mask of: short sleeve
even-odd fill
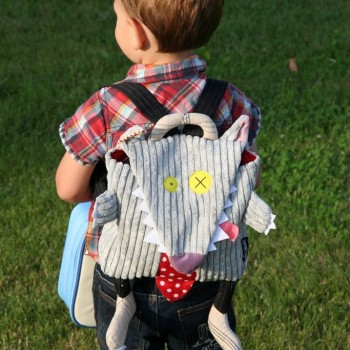
[[[106,126],[105,119],[103,114],[104,110],[104,105],[100,97],[101,95],[99,91],[94,94],[83,104],[79,107],[73,116],[65,120],[60,126],[60,135],[62,143],[66,149],[74,158],[78,162],[83,165],[90,165],[98,162],[106,154]]]
[[[261,117],[260,107],[253,102],[249,100],[249,106],[250,104],[247,114],[250,118],[249,131],[248,141],[251,146],[254,142],[259,133],[260,129]]]

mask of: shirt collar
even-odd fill
[[[151,65],[137,64],[132,66],[129,70],[126,79],[128,81],[139,83],[150,83],[163,81],[167,81],[190,77],[204,72],[206,68],[206,63],[202,60],[196,55],[192,55],[182,61],[170,63],[162,65]]]

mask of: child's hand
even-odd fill
[[[93,219],[93,227],[99,226],[103,226],[103,225],[116,219],[118,214],[118,208],[117,201],[115,193],[111,190],[107,190],[99,196],[96,199],[92,215]]]

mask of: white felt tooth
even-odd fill
[[[139,186],[138,188],[133,191],[132,194],[142,199],[145,199],[145,196],[143,192]]]
[[[166,250],[164,246],[163,245],[159,245],[158,249],[156,250],[161,253],[166,253]]]
[[[217,249],[213,242],[210,242],[208,250],[210,253],[210,251],[214,251],[217,250]]]
[[[227,239],[229,239],[229,236],[218,226],[215,231],[212,237],[211,242],[212,243],[213,243]]]
[[[232,207],[233,205],[232,201],[229,199],[227,199],[224,205],[224,208],[222,209],[226,209]]]
[[[227,221],[229,220],[227,216],[223,211],[218,222],[218,225],[222,224],[222,223]]]
[[[140,210],[145,212],[148,213],[150,212],[145,200],[143,200],[139,207]]]
[[[147,215],[147,216],[144,220],[144,224],[149,226],[153,228],[157,227],[156,226],[151,216],[152,215]]]
[[[149,243],[154,244],[161,245],[158,232],[154,229],[144,238],[144,241]]]
[[[274,221],[276,217],[276,215],[272,214],[271,215],[271,225],[273,225],[273,228],[276,229],[276,225],[275,225]]]
[[[275,225],[274,221],[276,217],[276,215],[272,214],[271,213],[270,222],[270,223],[266,230],[264,232],[266,236],[269,233],[270,229],[276,229],[276,223]]]
[[[229,194],[231,194],[237,191],[237,188],[234,186],[232,186],[229,191]]]

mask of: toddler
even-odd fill
[[[241,345],[234,332],[235,322],[231,301],[234,288],[244,269],[224,285],[219,280],[193,281],[188,291],[178,299],[169,301],[158,288],[155,276],[138,276],[133,281],[131,306],[126,308],[128,314],[124,318],[131,323],[125,330],[121,344],[112,337],[106,341],[106,334],[115,313],[116,299],[121,301],[130,294],[131,288],[128,282],[107,274],[100,264],[99,245],[101,230],[92,230],[92,211],[91,207],[89,229],[86,236],[87,249],[97,262],[94,277],[93,291],[98,341],[101,349],[124,349],[165,350],[165,343],[169,349],[240,349]],[[207,43],[220,22],[225,0],[114,0],[114,10],[117,16],[115,32],[116,41],[123,53],[133,62],[123,82],[143,85],[161,105],[173,113],[188,113],[192,111],[200,98],[207,81],[206,63],[193,52]],[[100,89],[81,105],[72,117],[65,120],[60,127],[60,136],[66,151],[59,165],[56,176],[56,185],[59,198],[69,202],[93,201],[91,183],[109,151],[115,148],[123,135],[136,126],[139,134],[148,137],[154,125],[125,94],[111,85]],[[232,84],[227,84],[213,119],[220,136],[243,114],[249,117],[248,143],[251,151],[257,154],[256,138],[260,127],[260,109]],[[243,251],[245,268],[249,239],[245,236],[238,244]],[[215,321],[218,327],[208,327],[208,317]],[[211,308],[215,300],[220,300],[219,310]]]

